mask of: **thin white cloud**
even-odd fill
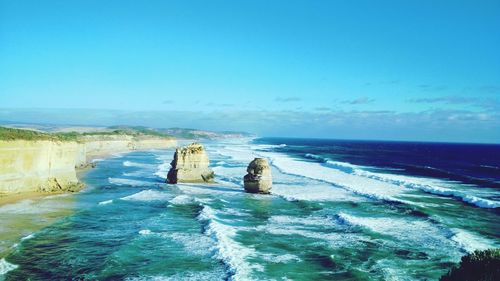
[[[297,97],[277,97],[275,100],[275,101],[280,102],[298,102],[302,100],[301,98]]]
[[[341,103],[353,105],[357,105],[373,103],[376,100],[371,98],[366,97],[362,97],[360,98],[349,100],[345,100],[341,101]]]

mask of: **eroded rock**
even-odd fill
[[[269,194],[272,186],[272,181],[271,170],[267,160],[263,158],[256,158],[250,162],[247,168],[247,172],[248,174],[244,176],[244,187],[246,192],[253,193],[258,193]]]
[[[188,183],[213,182],[214,178],[214,172],[209,167],[209,160],[203,146],[198,143],[193,143],[185,147],[176,149],[173,160],[171,163],[171,168],[168,173],[167,178],[167,182],[173,184],[181,182]]]

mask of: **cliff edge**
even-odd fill
[[[115,153],[129,152],[135,150],[171,148],[176,146],[176,140],[168,137],[141,135],[113,134],[92,134],[86,135],[64,134],[48,134],[34,131],[0,128],[0,194],[7,194],[36,191],[41,192],[53,192],[78,191],[84,186],[77,178],[76,169],[86,167],[97,157],[103,157]]]

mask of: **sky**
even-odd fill
[[[64,0],[0,0],[0,122],[21,122],[81,125],[140,125],[156,127],[185,127],[212,130],[234,130],[251,132],[263,136],[276,136],[359,139],[476,142],[500,143],[500,1],[422,0],[393,1],[293,0],[190,1]]]

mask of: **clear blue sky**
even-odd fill
[[[164,127],[180,126],[219,130],[243,130],[265,135],[382,139],[500,142],[500,1],[421,0],[409,1],[292,1],[229,1],[133,1],[119,0],[51,1],[0,0],[0,120],[85,124],[128,124]]]

